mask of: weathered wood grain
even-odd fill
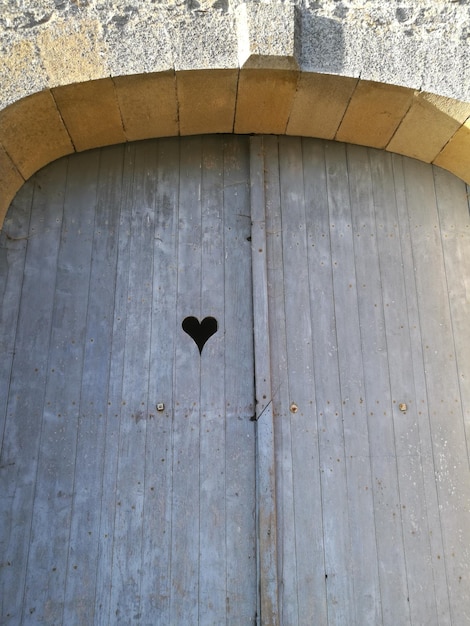
[[[387,356],[390,380],[391,404],[397,463],[399,497],[401,506],[400,511],[405,554],[408,597],[412,624],[439,622],[438,618],[435,595],[428,592],[435,589],[435,579],[431,565],[431,551],[429,527],[426,510],[425,475],[423,470],[422,455],[414,374],[405,275],[412,273],[412,266],[404,259],[399,231],[406,231],[406,224],[400,223],[397,208],[404,200],[397,189],[393,173],[392,156],[379,151],[372,151],[370,155],[371,172],[375,213],[378,260],[380,269]],[[402,412],[399,407],[404,403],[408,409]]]
[[[2,440],[4,434],[11,373],[15,350],[15,342],[22,288],[27,245],[29,237],[30,223],[34,189],[32,185],[25,185],[19,192],[15,198],[8,217],[0,231],[0,358],[0,431]]]
[[[253,302],[255,365],[255,378],[257,437],[257,466],[256,479],[257,483],[258,569],[260,592],[260,618],[262,624],[280,624],[278,605],[277,536],[275,466],[273,411],[273,391],[270,370],[269,326],[266,217],[265,172],[265,150],[273,153],[264,143],[273,144],[272,140],[260,138],[252,138],[250,145],[250,176],[251,188],[250,192],[252,231],[252,269],[253,291],[256,295]]]
[[[174,407],[173,385],[176,332],[176,290],[177,268],[176,262],[178,211],[179,169],[179,143],[169,140],[162,140],[156,145],[157,161],[155,229],[152,247],[153,263],[153,285],[151,323],[148,406],[149,418],[146,431],[143,525],[140,614],[144,620],[153,615],[155,624],[170,623],[171,548],[172,430],[172,418]],[[157,408],[158,404],[163,404],[163,410]]]
[[[454,623],[465,621],[470,611],[468,590],[469,560],[468,552],[470,525],[470,480],[468,450],[465,434],[449,298],[433,175],[432,170],[417,162],[407,161],[405,167],[405,181],[418,300],[419,320],[422,335],[423,359],[433,452],[434,468],[443,540],[444,554],[433,554],[433,559],[438,561],[444,558],[450,604],[450,620]]]
[[[344,431],[345,459],[347,467],[349,522],[350,530],[351,561],[347,570],[350,577],[355,599],[350,611],[354,613],[356,621],[374,622],[379,620],[381,610],[375,532],[375,519],[372,495],[372,482],[370,462],[369,429],[366,411],[363,376],[364,366],[360,341],[359,300],[355,262],[354,239],[352,229],[352,213],[346,152],[344,146],[327,144],[325,148],[325,159],[328,211],[322,239],[330,238],[331,258],[323,263],[331,264],[332,271],[334,312],[340,388]],[[334,608],[330,604],[334,597],[330,595],[329,600],[329,615]],[[329,454],[334,462],[334,449]],[[328,441],[325,441],[326,453],[328,453]],[[338,404],[329,397],[330,404]]]
[[[432,575],[434,583],[434,600],[427,600],[427,595],[431,595],[432,591],[423,589],[424,600],[431,607],[435,600],[439,623],[451,624],[449,597],[444,559],[436,559],[432,556],[444,552],[437,489],[434,470],[434,463],[428,401],[426,391],[425,371],[423,367],[423,352],[422,337],[419,319],[418,298],[416,283],[415,263],[414,263],[404,170],[406,160],[392,154],[392,165],[397,211],[405,288],[408,323],[411,351],[409,357],[412,363],[415,394],[416,417],[418,425],[424,499],[426,503],[426,509],[417,526],[420,532],[428,532],[428,539],[430,544]]]
[[[470,612],[470,470],[468,449],[470,393],[468,378],[470,233],[468,187],[439,168],[380,151],[299,137],[214,137],[151,140],[67,157],[38,172],[15,198],[0,238],[0,476],[1,622],[7,624],[231,624],[359,624],[462,625]],[[181,326],[185,316],[216,317],[218,329],[201,351]]]
[[[77,433],[77,443],[70,529],[69,550],[63,617],[64,623],[73,624],[93,623],[95,619],[95,604],[96,588],[102,582],[97,577],[99,547],[100,543],[100,507],[96,505],[103,499],[108,488],[103,482],[103,466],[106,438],[106,419],[108,404],[108,391],[112,335],[116,278],[116,263],[118,242],[119,208],[121,189],[123,148],[116,147],[103,152],[95,174],[98,181],[90,274],[86,326],[83,343],[84,351]],[[78,566],[77,555],[86,555],[86,559],[81,558]]]
[[[202,171],[201,190],[201,259],[200,278],[201,300],[200,317],[212,316],[218,321],[218,330],[204,346],[200,359],[201,364],[200,383],[200,428],[199,445],[200,467],[199,504],[200,535],[199,588],[199,624],[208,626],[213,623],[224,623],[226,611],[226,567],[227,557],[225,521],[226,517],[225,434],[225,397],[224,338],[227,326],[232,326],[234,321],[224,317],[225,290],[224,206],[223,189],[223,143],[220,138],[204,137],[202,143],[201,166]]]
[[[114,536],[115,519],[120,420],[122,405],[122,389],[124,368],[128,291],[128,275],[131,231],[130,227],[133,186],[132,173],[134,169],[135,148],[132,144],[123,148],[122,181],[120,188],[120,198],[115,207],[118,221],[115,234],[117,247],[113,317],[110,323],[112,330],[106,423],[106,435],[103,454],[103,472],[102,479],[103,489],[100,502],[99,543],[95,597],[94,621],[102,626],[116,620],[114,597],[112,593]]]
[[[384,307],[382,289],[382,280],[378,255],[374,205],[368,151],[360,147],[348,146],[348,168],[357,284],[360,295],[358,299],[361,347],[363,355],[364,397],[368,418],[369,443],[371,459],[372,480],[383,624],[394,624],[398,613],[403,624],[410,623],[405,557],[404,553],[394,431],[387,346],[384,328]]]
[[[256,483],[255,446],[255,423],[251,420],[254,413],[254,376],[248,381],[245,375],[247,362],[253,364],[253,323],[251,277],[251,226],[249,184],[249,156],[248,143],[235,136],[227,136],[224,141],[224,243],[225,259],[224,282],[224,355],[226,416],[225,420],[226,540],[227,551],[226,572],[226,623],[231,626],[239,624],[255,624],[255,615],[258,597],[256,562],[256,532],[255,509]]]
[[[1,621],[20,624],[24,615],[26,620],[40,606],[24,604],[25,584],[28,566],[33,517],[33,503],[36,485],[44,395],[50,340],[51,321],[60,233],[63,210],[66,162],[59,162],[37,174],[34,188],[34,209],[31,216],[17,329],[14,347],[14,357],[9,378],[9,394],[7,399],[5,428],[2,439],[0,485],[2,512],[1,520],[2,548],[1,599],[2,604]],[[42,257],[42,266],[38,264],[38,257]]]
[[[59,624],[63,618],[65,587],[69,558],[78,569],[77,554],[69,555],[70,528],[72,511],[81,384],[85,343],[85,335],[97,186],[98,152],[73,160],[68,166],[63,218],[57,262],[49,349],[34,500],[27,576],[23,606],[25,611],[34,608],[36,620]]]
[[[172,622],[177,623],[186,619],[191,623],[199,623],[199,560],[200,556],[199,541],[200,528],[199,515],[199,492],[200,470],[199,447],[200,425],[200,360],[197,347],[191,338],[182,331],[181,324],[185,317],[193,315],[199,319],[201,315],[201,159],[202,154],[201,137],[184,139],[181,143],[178,241],[177,262],[178,269],[177,290],[177,325],[174,386],[175,404],[173,435],[172,534],[171,576],[172,582],[170,616]]]
[[[279,138],[280,199],[282,226],[282,256],[284,267],[283,283],[286,338],[286,350],[285,369],[281,374],[287,383],[289,408],[281,412],[281,419],[290,423],[292,459],[293,506],[295,517],[292,523],[284,518],[283,535],[293,532],[294,538],[297,587],[295,599],[298,623],[311,623],[320,617],[324,602],[325,572],[322,567],[325,556],[325,545],[323,541],[323,529],[324,521],[321,492],[321,468],[316,407],[316,383],[314,375],[313,346],[313,328],[316,319],[312,313],[310,294],[311,276],[308,260],[308,242],[306,226],[306,205],[304,189],[302,146],[301,139]]]
[[[127,278],[127,304],[125,346],[119,438],[119,454],[117,466],[112,584],[112,612],[117,616],[131,616],[136,620],[140,614],[140,598],[145,470],[145,445],[147,424],[150,420],[148,402],[148,396],[153,278],[153,244],[154,240],[156,155],[155,146],[151,142],[140,145],[134,162],[133,183],[134,192],[129,208],[131,212],[130,225],[131,237]]]

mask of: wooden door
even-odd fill
[[[257,197],[265,213],[268,322],[276,468],[277,552],[279,591],[279,625],[382,625],[463,624],[470,623],[470,469],[469,465],[470,357],[470,226],[468,190],[463,182],[438,168],[378,150],[310,139],[265,137],[252,139],[260,177]]]
[[[24,186],[13,204],[3,230],[0,251],[0,341],[1,491],[1,624],[115,624],[164,625],[221,624],[244,625],[254,623],[257,606],[255,530],[255,446],[251,274],[248,143],[243,137],[212,137],[162,140],[108,148],[65,158],[45,168]],[[186,317],[214,318],[218,328],[201,350],[181,326]]]
[[[7,624],[128,624],[266,626],[440,624],[462,626],[470,613],[470,386],[470,307],[469,303],[470,229],[468,190],[462,182],[438,168],[380,151],[318,140],[289,137],[218,137],[155,140],[75,155],[48,166],[24,186],[11,207],[0,239],[0,430],[2,434],[0,469],[1,622]]]

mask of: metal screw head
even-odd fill
[[[298,406],[295,403],[291,403],[290,407],[290,411],[295,414],[298,410]]]
[[[406,403],[400,403],[399,406],[399,410],[402,412],[406,412],[407,408],[407,407]]]
[[[157,403],[156,407],[157,411],[162,412],[164,411],[165,407],[166,406],[162,403]]]

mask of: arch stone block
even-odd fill
[[[403,117],[409,108],[413,97],[413,90],[402,87],[391,86],[367,81],[360,81],[355,90],[335,138],[339,141],[364,145],[371,147],[382,148],[386,147]]]
[[[179,114],[179,126],[180,134],[187,135],[206,133],[225,133],[233,131],[235,109],[237,94],[238,70],[232,69],[219,69],[215,70],[193,70],[176,72],[176,78]]]
[[[121,116],[112,80],[108,78],[90,82],[74,84],[53,90],[54,97],[71,138],[77,151],[125,142],[126,138],[124,133]]]
[[[29,178],[32,174],[46,164],[60,157],[74,152],[74,148],[63,122],[55,101],[50,91],[43,91],[27,97],[0,112],[0,142],[18,170],[25,179]]]
[[[142,74],[131,76],[118,76],[113,79],[119,108],[121,113],[126,139],[130,141],[144,139],[151,137],[173,136],[178,134],[178,111],[175,75],[173,70],[151,74]]]

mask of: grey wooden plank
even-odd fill
[[[265,166],[264,149],[268,151],[273,142],[267,138],[265,143],[263,138],[252,138],[250,146],[250,167],[251,189],[250,197],[252,221],[252,274],[254,299],[253,306],[255,363],[257,438],[257,512],[258,534],[258,568],[260,591],[260,618],[262,624],[279,624],[277,560],[277,541],[276,496],[274,459],[273,392],[271,384],[270,359],[268,334],[269,322],[268,299],[266,233],[266,204],[268,200],[265,195]]]
[[[295,536],[291,522],[294,517],[293,459],[291,453],[291,424],[289,419],[283,419],[289,412],[289,388],[285,373],[287,365],[286,330],[283,279],[284,270],[282,244],[282,217],[280,199],[278,142],[276,137],[265,137],[264,142],[266,147],[264,152],[266,221],[266,242],[269,319],[269,341],[273,411],[275,451],[276,507],[278,535],[277,549],[278,575],[281,584],[279,590],[279,623],[284,624],[295,623],[298,618],[296,602],[297,575],[295,543]]]
[[[346,611],[349,619],[359,623],[369,623],[376,619],[373,592],[374,588],[365,572],[370,572],[370,562],[364,563],[364,547],[358,543],[358,536],[351,537],[351,529],[357,527],[349,521],[351,517],[372,509],[362,495],[365,489],[358,490],[362,497],[356,495],[351,499],[348,489],[354,493],[358,485],[354,482],[355,474],[351,467],[353,461],[346,454],[348,444],[344,437],[344,425],[347,415],[343,411],[347,398],[342,401],[337,338],[335,322],[335,301],[333,297],[333,269],[328,200],[328,191],[325,158],[325,142],[303,139],[303,159],[307,238],[308,245],[307,254],[310,277],[309,286],[312,311],[312,333],[316,404],[318,427],[322,493],[321,501],[324,523],[324,584],[328,590],[328,596],[336,595],[342,599],[336,620]],[[349,583],[344,584],[344,577],[348,577]],[[334,254],[341,253],[335,249]]]
[[[83,360],[90,265],[96,194],[98,154],[89,155],[81,155],[69,160],[63,222],[58,256],[44,406],[34,500],[28,568],[23,608],[26,612],[35,607],[35,620],[59,624],[62,620],[71,518],[80,394]],[[76,567],[80,561],[74,559]]]
[[[145,498],[144,502],[141,589],[141,619],[143,623],[170,624],[170,563],[171,541],[171,471],[172,419],[174,408],[173,386],[175,341],[179,329],[175,315],[177,274],[176,258],[178,217],[179,145],[173,140],[160,140],[157,145],[158,173],[156,192],[155,236],[153,247],[153,298],[151,328],[151,342],[149,389],[149,413],[152,417],[147,424],[145,452]],[[164,411],[156,410],[159,403],[164,405]]]
[[[6,418],[6,414],[10,382],[18,320],[26,252],[28,240],[34,188],[34,181],[23,186],[14,199],[5,218],[0,234],[0,390],[0,447],[3,440]]]
[[[369,151],[376,218],[376,230],[381,282],[392,405],[392,411],[397,461],[399,492],[404,541],[408,596],[412,624],[438,623],[431,555],[430,535],[426,510],[427,506],[422,463],[416,389],[415,389],[412,354],[403,259],[402,255],[397,200],[403,203],[403,198],[395,196],[395,183],[391,156],[381,151]],[[400,411],[399,405],[404,403],[408,407],[406,411]]]
[[[248,141],[245,137],[227,136],[224,140],[224,247],[226,261],[224,273],[225,319],[225,417],[226,533],[227,551],[226,572],[227,602],[225,622],[231,626],[242,624],[254,624],[257,601],[255,498],[256,480],[255,451],[255,423],[251,420],[254,410],[253,324],[251,290],[251,227],[249,187],[249,150]]]
[[[379,623],[381,615],[375,536],[375,526],[368,441],[368,428],[363,399],[362,360],[360,345],[355,267],[348,180],[344,148],[324,142],[325,181],[328,206],[323,213],[316,211],[312,218],[318,227],[311,255],[318,254],[316,271],[318,287],[317,298],[323,313],[318,312],[319,319],[316,343],[324,342],[323,352],[317,366],[320,377],[318,388],[324,393],[323,404],[319,409],[324,421],[321,428],[322,446],[327,447],[331,436],[341,442],[340,425],[332,418],[342,416],[347,488],[347,506],[349,514],[349,538],[350,561],[347,569],[351,577],[354,598],[350,610],[356,623]],[[330,453],[330,463],[341,463],[341,456]],[[327,302],[330,288],[332,303]],[[316,196],[326,192],[316,191]]]
[[[445,562],[450,603],[451,621],[458,623],[465,620],[469,612],[469,595],[461,592],[461,585],[468,576],[467,548],[469,544],[468,532],[470,532],[468,495],[470,491],[467,447],[463,422],[456,358],[453,348],[452,322],[447,291],[447,285],[432,171],[418,163],[410,160],[405,163],[405,176],[419,307],[419,314],[423,345],[423,359],[425,372],[427,397],[429,404],[433,450],[444,550],[444,555],[434,554],[436,560],[444,558]]]
[[[376,621],[380,623],[382,610],[379,585],[374,512],[372,495],[372,480],[370,464],[369,429],[365,406],[364,371],[361,344],[359,312],[359,298],[355,264],[350,193],[345,146],[327,143],[325,147],[329,219],[329,232],[333,286],[334,310],[338,356],[340,390],[344,423],[345,456],[347,465],[348,499],[350,522],[353,586],[356,601],[352,603],[356,620]],[[329,616],[334,610],[334,598],[329,593],[328,602]],[[329,235],[325,232],[322,239],[326,239]],[[361,569],[368,563],[365,570]]]
[[[177,337],[175,347],[175,363],[174,386],[175,407],[173,429],[173,453],[171,579],[170,610],[171,623],[198,623],[199,617],[198,597],[199,591],[199,482],[200,476],[199,459],[200,407],[200,357],[198,349],[193,341],[181,328],[182,321],[188,316],[201,317],[201,192],[201,137],[181,139],[180,178],[178,223],[178,254],[177,263],[178,271],[176,316]]]
[[[5,426],[1,454],[0,488],[2,512],[2,559],[7,565],[2,569],[1,584],[2,621],[8,620],[13,624],[21,622],[26,575],[27,571],[32,517],[32,508],[38,460],[44,389],[47,372],[47,356],[49,348],[53,298],[59,240],[57,233],[62,217],[66,164],[64,160],[37,174],[34,181],[36,185],[34,208],[31,218],[29,233],[34,235],[28,240],[17,332],[15,339],[15,352],[11,374]],[[35,605],[25,606],[25,614],[37,610]],[[31,335],[30,328],[35,328],[35,333]]]
[[[251,232],[250,198],[249,193],[249,147],[247,138],[239,136],[225,136],[224,141],[224,214],[225,232],[224,236],[225,248],[225,314],[231,325],[225,327],[225,340],[228,344],[225,352],[226,382],[226,417],[252,416],[254,412],[254,383],[247,385],[247,377],[240,375],[247,370],[242,362],[253,364],[251,250],[250,242]]]
[[[469,351],[470,339],[468,280],[468,275],[470,271],[470,215],[468,186],[451,174],[436,167],[434,172],[438,212],[449,301],[460,392],[467,445],[470,440],[470,386],[467,381],[469,377],[470,367]]]
[[[382,287],[378,256],[374,209],[368,152],[365,148],[349,146],[348,151],[348,166],[355,249],[355,260],[357,281],[360,286],[359,313],[361,328],[361,343],[364,356],[364,377],[365,399],[368,416],[378,558],[382,605],[382,619],[384,624],[395,624],[398,616],[402,624],[410,623],[406,569],[404,550],[395,446],[395,437],[392,414],[387,347],[385,338]],[[394,510],[395,516],[389,512]]]
[[[119,453],[116,488],[116,513],[114,530],[112,596],[112,610],[118,618],[131,616],[135,619],[140,619],[140,612],[143,517],[145,480],[145,449],[147,422],[151,419],[148,403],[148,396],[153,278],[153,248],[155,232],[155,197],[156,151],[153,142],[144,142],[136,152],[133,186],[131,229],[127,299],[126,334],[119,441]]]
[[[225,497],[226,487],[225,464],[225,398],[224,343],[225,327],[224,304],[225,296],[224,281],[225,267],[223,184],[223,144],[220,137],[204,137],[202,141],[201,224],[201,317],[214,316],[218,322],[218,330],[205,345],[201,355],[200,392],[200,430],[199,443],[200,465],[199,506],[200,533],[199,562],[199,624],[225,623],[227,594],[226,587],[226,510]]]
[[[302,142],[297,138],[279,138],[280,195],[282,218],[282,254],[284,269],[283,286],[285,299],[277,304],[284,307],[286,330],[286,368],[284,375],[288,381],[290,407],[294,403],[297,409],[282,414],[282,420],[290,421],[291,447],[293,482],[293,508],[294,516],[290,524],[295,535],[296,570],[297,588],[296,598],[298,623],[310,623],[320,618],[325,599],[325,572],[323,561],[328,562],[330,555],[326,553],[327,543],[331,536],[331,544],[340,547],[342,532],[330,536],[324,541],[324,525],[328,519],[328,513],[324,515],[331,493],[322,490],[321,477],[313,354],[314,348],[312,330],[314,323],[310,297],[310,286],[315,277],[308,264],[308,250],[304,188]],[[341,597],[347,586],[337,588],[337,606],[344,604]],[[345,528],[347,537],[347,510],[342,505],[341,510],[346,510],[346,521]],[[289,532],[287,523],[283,532]],[[341,552],[347,559],[347,550]],[[335,510],[335,518],[340,514]]]
[[[106,419],[108,403],[108,390],[114,307],[114,296],[116,284],[117,234],[119,222],[119,200],[121,191],[123,148],[119,146],[101,150],[98,177],[97,203],[95,216],[86,328],[84,338],[84,360],[81,384],[80,410],[77,428],[77,446],[73,492],[68,565],[65,594],[63,622],[69,624],[93,623],[95,618],[95,602],[98,562],[101,500],[108,486],[103,483],[103,465],[106,442]]]
[[[118,242],[114,303],[114,313],[112,323],[112,342],[110,354],[110,366],[108,388],[108,403],[106,417],[106,427],[105,448],[103,454],[103,489],[100,506],[99,545],[94,619],[96,623],[105,626],[117,619],[112,595],[115,515],[116,505],[117,473],[119,453],[119,441],[122,404],[122,391],[126,341],[129,270],[130,262],[133,179],[136,145],[125,145],[122,170],[121,197],[115,208],[119,215],[116,235]],[[126,592],[120,587],[119,593]]]
[[[428,527],[432,559],[431,567],[434,583],[434,598],[436,604],[439,624],[450,624],[450,608],[444,559],[437,559],[433,556],[444,552],[437,489],[435,478],[428,400],[427,399],[425,373],[423,365],[423,349],[419,315],[414,261],[411,241],[410,222],[408,212],[407,197],[403,167],[407,160],[397,155],[391,155],[392,162],[401,251],[406,298],[406,308],[410,338],[411,359],[416,397],[416,406],[419,435],[420,457],[426,509],[425,513]]]

